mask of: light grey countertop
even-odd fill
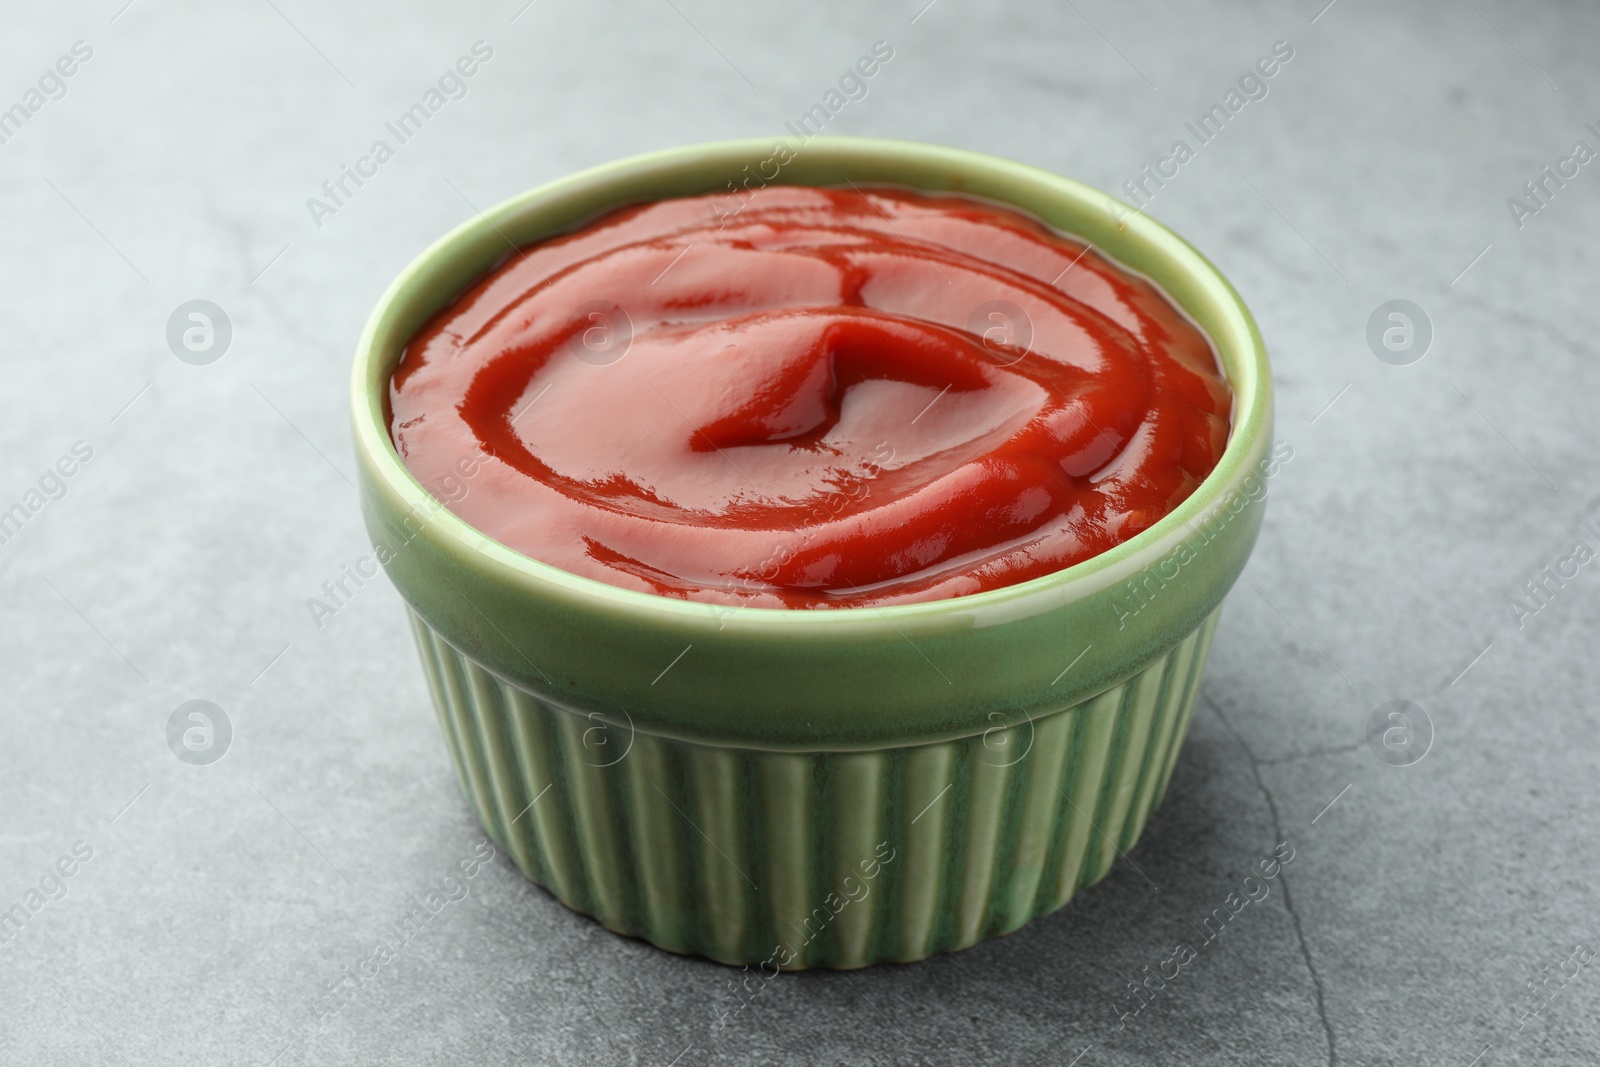
[[[263,0],[224,4],[100,1],[11,7],[0,37],[0,106],[30,113],[0,128],[0,511],[21,503],[27,518],[1,545],[0,911],[22,904],[29,919],[0,944],[0,1062],[20,1064],[803,1063],[896,1064],[1594,1064],[1600,977],[1580,961],[1596,948],[1600,567],[1574,544],[1600,551],[1595,271],[1600,165],[1573,161],[1575,141],[1600,151],[1596,11],[1578,4],[1191,3],[1153,14],[1099,0],[1062,4],[739,5],[496,0],[418,14],[391,5]],[[1226,608],[1187,746],[1143,840],[1103,883],[1011,936],[917,965],[782,977],[723,1029],[734,971],[611,935],[526,882],[502,856],[484,868],[337,1014],[319,1023],[318,999],[482,840],[449,766],[396,593],[374,579],[319,628],[306,603],[368,549],[354,497],[345,397],[353,342],[380,291],[423,246],[479,208],[576,169],[642,151],[723,137],[781,133],[879,39],[895,54],[828,129],[948,143],[1017,158],[1115,190],[1186,141],[1193,151],[1148,206],[1220,265],[1256,313],[1275,360],[1279,439],[1291,445],[1254,558]],[[1129,991],[1282,840],[1296,851],[1278,885],[1134,1016]],[[307,206],[479,40],[493,58],[331,213]],[[168,749],[168,718],[195,698],[221,706],[233,731],[220,761],[194,767]],[[168,349],[168,316],[194,298],[223,308],[232,337],[221,359],[193,366]],[[1419,305],[1433,333],[1424,357],[1396,366],[1368,346],[1368,318],[1391,299]],[[1186,129],[1281,40],[1294,54],[1206,144]],[[1366,740],[1369,718],[1391,699],[1413,702],[1413,762]],[[1529,980],[1545,981],[1541,1012],[1529,1017]]]

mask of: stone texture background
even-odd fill
[[[1588,165],[1519,229],[1505,201],[1583,138],[1596,149],[1596,12],[1582,4],[1190,3],[1146,11],[1106,2],[726,5],[485,0],[418,12],[375,3],[94,1],[9,9],[0,43],[0,106],[10,106],[77,39],[94,55],[0,152],[0,509],[18,501],[80,439],[94,456],[0,551],[0,656],[6,680],[0,759],[0,909],[19,903],[80,840],[94,855],[0,952],[0,1061],[11,1063],[576,1063],[1593,1064],[1600,979],[1584,968],[1522,1026],[1527,980],[1558,973],[1577,945],[1595,947],[1599,566],[1590,564],[1519,627],[1510,598],[1600,522],[1594,279],[1600,166]],[[1104,883],[1012,937],[920,965],[782,978],[721,1030],[732,972],[619,938],[567,911],[498,858],[320,1029],[314,1002],[481,839],[448,766],[395,593],[380,578],[318,630],[304,601],[368,549],[352,494],[345,398],[349,352],[380,290],[421,247],[480,207],[592,163],[685,142],[780,132],[880,38],[896,56],[829,128],[986,149],[1114,188],[1158,157],[1278,39],[1295,57],[1150,205],[1229,274],[1257,315],[1276,362],[1279,437],[1292,445],[1254,561],[1230,599],[1187,748],[1144,840]],[[495,50],[482,72],[334,216],[314,226],[305,203],[479,38]],[[1124,1027],[1120,999],[1281,840],[1297,850],[1279,885]],[[175,760],[164,735],[174,707],[199,697],[224,707],[235,732],[225,758],[205,768]],[[225,357],[205,367],[179,362],[163,339],[169,313],[194,297],[223,306],[234,331]],[[1369,314],[1397,297],[1420,304],[1435,330],[1427,357],[1405,367],[1379,361],[1364,339]],[[1420,763],[1386,766],[1365,737],[1369,715],[1391,698],[1419,704],[1435,736]]]

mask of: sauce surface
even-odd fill
[[[1023,582],[1091,558],[1149,527],[1190,495],[1223,454],[1232,400],[1208,340],[1152,285],[1026,215],[972,198],[881,188],[769,187],[744,195],[733,212],[725,195],[661,201],[608,214],[575,232],[521,249],[426,324],[410,342],[390,381],[391,435],[405,464],[425,487],[475,529],[535,560],[616,586],[700,602],[795,608],[852,607],[944,599]]]

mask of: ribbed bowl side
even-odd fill
[[[730,964],[840,968],[917,960],[1003,934],[1064,905],[1077,890],[1102,878],[1118,856],[1132,847],[1164,792],[1186,731],[1220,608],[1195,631],[1117,687],[1034,720],[947,742],[861,752],[771,752],[719,747],[648,735],[543,700],[486,670],[446,643],[414,612],[410,616],[432,695],[465,794],[488,832],[530,879],[614,931]]]

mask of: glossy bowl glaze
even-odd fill
[[[381,298],[358,345],[352,408],[364,512],[381,560],[408,606],[435,704],[466,795],[488,831],[526,874],[572,908],[670,950],[767,968],[854,967],[960,949],[1058,908],[1132,846],[1163,791],[1185,732],[1219,607],[1254,546],[1273,470],[1271,388],[1263,342],[1239,296],[1202,256],[1164,227],[1090,187],[1032,167],[972,152],[896,141],[818,137],[804,143],[736,141],[672,150],[598,167],[520,195],[465,223],[420,255]],[[1146,531],[1094,559],[1027,583],[944,601],[890,607],[799,611],[719,607],[620,589],[538,563],[478,533],[427,493],[397,457],[384,413],[388,377],[408,339],[428,318],[511,251],[627,203],[725,190],[750,181],[806,185],[885,184],[977,195],[1024,209],[1155,282],[1210,336],[1234,391],[1234,426],[1221,462],[1190,499]]]

